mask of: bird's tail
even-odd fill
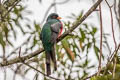
[[[56,58],[55,50],[55,46],[56,45],[52,46],[51,54],[50,55],[52,60],[54,64],[54,68],[56,72],[57,69],[57,65]]]
[[[57,70],[56,55],[55,54],[55,46],[53,46],[52,45],[51,50],[50,52],[46,51],[46,71],[48,76],[51,75],[51,71],[50,62],[50,57],[53,62],[54,64],[54,69]]]
[[[46,68],[47,76],[51,75],[51,71],[50,62],[50,53],[46,52]]]

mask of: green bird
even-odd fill
[[[50,60],[51,62],[51,59],[54,64],[54,69],[57,70],[57,65],[55,51],[55,46],[57,39],[58,38],[59,38],[62,32],[63,26],[60,20],[62,18],[58,16],[59,15],[55,13],[51,13],[48,17],[45,24],[44,25],[41,32],[40,37],[40,38],[42,41],[43,46],[45,51],[46,57],[46,70],[48,77],[51,73]]]

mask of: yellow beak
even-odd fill
[[[63,19],[61,17],[57,17],[57,19]]]

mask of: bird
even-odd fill
[[[56,53],[55,48],[55,46],[58,38],[60,37],[63,30],[63,25],[61,21],[60,22],[61,17],[58,17],[60,16],[56,13],[51,13],[47,18],[45,24],[44,24],[40,34],[40,38],[42,42],[45,52],[46,62],[46,72],[48,76],[51,75],[51,66],[50,62],[51,60],[54,64],[54,68],[56,72],[57,69],[57,65],[55,51]]]

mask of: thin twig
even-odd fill
[[[117,56],[117,53],[120,48],[120,43],[117,48],[115,49],[117,50],[114,50],[110,57],[110,58],[107,63],[106,66],[106,70],[107,68],[111,63],[113,60],[114,58],[115,60],[114,56],[115,57],[116,54]],[[116,66],[115,64],[114,68]],[[101,69],[101,71],[102,71],[102,70]]]
[[[5,49],[6,46],[4,46],[3,49],[3,62],[6,63],[6,50],[5,52],[6,47]]]
[[[42,25],[45,20],[48,13],[52,8],[53,6],[55,9],[56,10],[56,5],[59,5],[64,4],[70,1],[71,0],[66,0],[62,2],[57,2],[54,0],[54,1],[48,8],[45,13],[43,20],[41,22]],[[55,12],[56,12],[57,11],[55,11]]]
[[[55,4],[56,3],[52,3],[48,8],[46,11],[46,12],[42,21],[41,22],[42,25],[45,20],[48,13]]]
[[[119,35],[120,33],[120,0],[119,0],[118,7],[118,11],[119,17],[118,21],[119,27]],[[120,38],[120,35],[119,36]]]
[[[120,27],[120,17],[119,19],[120,15],[119,16],[119,18],[116,10],[116,0],[114,0],[114,11],[117,21],[119,25],[119,29]],[[120,2],[119,0],[118,9],[118,13],[120,14]]]
[[[26,40],[19,46],[12,51],[11,50],[10,54],[8,54],[6,58],[8,58],[14,54],[15,54],[18,49],[20,49],[20,47],[25,45],[25,44],[29,43],[29,39]],[[30,37],[31,36],[27,37],[30,38]]]
[[[105,67],[107,68],[101,68],[103,69],[99,72],[105,71],[103,70],[108,68],[106,67],[110,66],[109,65],[112,61],[114,57],[115,56],[109,58],[112,58],[110,59],[109,59]],[[86,80],[97,75],[99,73],[98,72],[94,73],[94,74],[87,77],[82,80]],[[120,44],[119,44],[116,50],[113,51],[112,55],[116,55],[117,53],[120,48]]]
[[[57,11],[56,0],[53,0],[54,4],[55,2],[54,8],[54,12],[57,13]]]
[[[6,13],[2,18],[5,19],[3,18],[7,18],[6,17],[11,11],[21,0],[17,0],[19,1],[14,2],[12,6]]]
[[[110,62],[111,53],[111,49],[108,57],[107,60],[107,62],[106,67],[105,67],[103,75],[105,75],[107,71],[107,66],[109,65],[108,62]]]
[[[116,54],[117,56],[117,53],[120,48],[120,43],[117,48],[115,49],[117,50],[114,50],[109,59],[106,65],[108,65],[106,67],[110,66],[109,65],[113,60],[115,56]]]
[[[109,8],[111,17],[111,21],[112,33],[113,38],[115,46],[115,50],[117,47],[117,43],[116,43],[114,31],[113,20],[112,10],[111,7],[107,1],[107,0],[104,1],[107,3],[107,4]]]
[[[116,68],[116,63],[117,61],[115,56],[113,66],[113,70],[112,75],[114,80]]]
[[[119,33],[120,31],[120,0],[119,0],[118,7],[118,12],[119,16],[117,22],[118,20],[119,28]],[[116,14],[116,16],[117,16],[117,15]]]
[[[71,0],[67,0],[60,2],[56,2],[56,4],[62,5],[70,1]]]
[[[4,69],[4,80],[7,80],[7,76],[6,69]]]
[[[102,58],[101,60],[102,56],[102,33],[103,35],[102,31],[103,33],[102,27],[103,29],[102,18],[102,13],[101,9],[101,5],[100,3],[99,8],[100,12],[99,10],[100,14],[100,52],[99,63],[98,70],[98,74],[96,75],[100,75],[101,67],[101,62]]]
[[[120,48],[120,43],[117,48],[116,47],[116,51],[115,49],[114,51],[110,58],[110,62],[112,62],[115,56]]]
[[[92,77],[96,76],[98,72],[94,74],[87,77],[81,80],[86,80],[91,78]]]
[[[61,80],[47,75],[37,69],[26,63],[22,60],[21,55],[21,48],[20,46],[19,53],[19,58],[20,58],[22,63],[33,69],[42,74],[43,74],[43,75],[56,80]]]
[[[47,77],[52,78],[50,79],[61,80],[50,76],[48,76],[42,72],[28,64],[24,62],[21,62],[24,64],[29,67],[42,74]]]
[[[21,52],[21,48],[20,46],[19,53],[19,57],[21,57],[21,54],[20,56]]]
[[[17,66],[15,70],[11,67],[8,67],[14,72],[13,79],[14,80],[16,80],[16,76],[18,75],[22,77],[23,78],[25,79],[23,80],[30,80],[26,78],[24,74],[21,74],[21,70],[19,73],[20,68],[24,65],[22,64],[18,65],[15,66]]]
[[[68,78],[72,76],[70,75],[72,72],[72,70],[74,63],[73,61],[72,64],[70,68],[70,72],[68,76]]]
[[[103,36],[106,42],[105,43],[109,51],[110,52],[111,52],[110,45],[109,47],[108,41],[106,36]],[[97,13],[98,20],[100,23],[99,19],[100,21],[99,17],[99,13]],[[103,27],[103,34],[105,34],[104,29]],[[95,0],[91,0],[94,2],[95,2]],[[100,10],[98,9],[97,9],[98,12]],[[96,10],[95,10],[95,11],[96,11]]]
[[[109,5],[109,3],[107,2],[107,0],[104,1],[107,3],[108,6],[110,11],[110,15],[111,15],[111,27],[112,27],[112,36],[113,36],[114,44],[115,44],[115,51],[117,47],[117,44],[115,39],[115,35],[114,35],[114,28],[113,28],[114,26],[113,26],[113,15],[112,15],[112,9],[111,8],[113,7]],[[114,61],[113,61],[114,63],[113,64],[115,65],[113,66],[113,72],[112,72],[112,75],[114,79],[114,76],[115,76],[115,69],[116,69],[116,57],[115,58],[113,57]],[[117,14],[114,6],[115,13],[117,18]],[[116,1],[115,1],[115,4],[116,4]],[[116,5],[115,6],[116,6]],[[116,53],[116,52],[115,53]],[[115,55],[114,55],[115,56]]]

